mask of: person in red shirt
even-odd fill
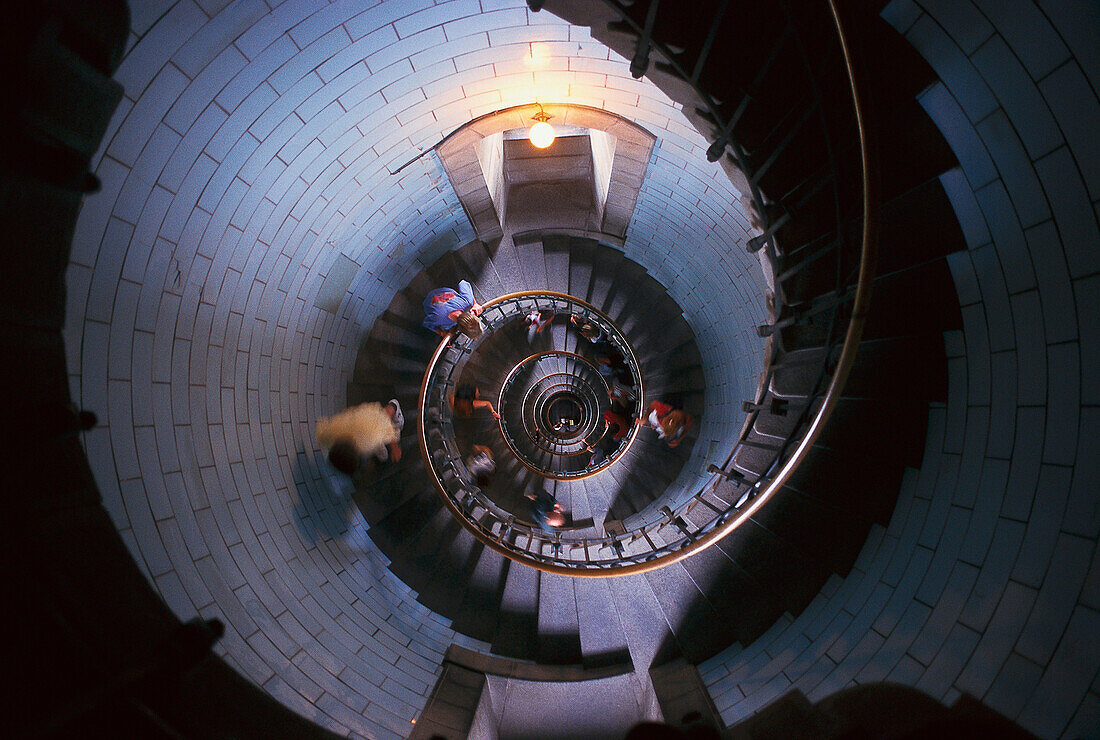
[[[636,424],[640,425],[645,424],[657,431],[659,439],[664,439],[670,448],[674,448],[679,445],[692,425],[692,418],[686,413],[665,402],[654,401],[649,404],[645,417],[637,420]]]

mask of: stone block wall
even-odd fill
[[[521,0],[456,0],[429,7],[401,0],[327,3],[322,0],[143,0],[132,3],[132,32],[118,79],[126,92],[93,165],[104,187],[84,200],[70,259],[65,338],[73,398],[101,421],[83,440],[106,506],[138,564],[177,616],[220,617],[228,629],[217,649],[230,664],[291,708],[339,732],[385,737],[406,735],[435,681],[446,645],[462,639],[391,576],[343,482],[332,478],[312,435],[316,419],[341,409],[359,341],[396,290],[445,250],[468,242],[473,232],[431,149],[448,132],[478,115],[511,105],[557,99],[606,108],[645,127],[660,138],[627,240],[627,251],[669,285],[704,346],[711,404],[700,434],[728,448],[739,426],[739,400],[751,397],[761,349],[752,328],[763,319],[762,279],[742,247],[747,226],[737,192],[717,166],[705,163],[705,143],[668,99],[648,82],[632,80],[625,60],[548,13],[531,14]],[[315,306],[321,285],[342,255],[360,266],[335,314]]]
[[[1100,489],[1096,483],[1100,468],[1100,325],[1100,233],[1097,226],[1100,168],[1096,131],[1100,131],[1100,8],[1091,2],[893,0],[882,14],[924,56],[940,77],[919,99],[953,148],[961,166],[941,177],[967,239],[968,250],[949,256],[965,327],[948,335],[949,400],[932,406],[925,456],[920,469],[908,470],[890,527],[873,531],[850,575],[832,580],[802,615],[781,622],[753,645],[732,647],[700,668],[726,724],[738,722],[793,686],[815,700],[852,684],[885,680],[906,683],[949,703],[964,691],[1042,737],[1085,737],[1100,732]]]

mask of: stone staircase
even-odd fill
[[[733,643],[749,644],[784,614],[799,615],[833,574],[846,575],[873,526],[888,523],[904,470],[920,462],[929,401],[945,400],[946,378],[942,333],[961,324],[944,255],[963,247],[962,233],[942,226],[953,221],[951,207],[936,177],[955,162],[913,97],[933,76],[912,54],[881,67],[861,69],[865,94],[875,101],[879,145],[880,253],[873,304],[858,358],[834,417],[800,469],[764,508],[714,548],[630,582],[651,590],[668,624],[655,663],[681,655],[696,664]],[[772,341],[780,344],[775,370],[746,441],[727,468],[750,481],[765,473],[779,445],[811,402],[822,362],[834,363],[839,349],[823,313],[800,319],[800,311],[854,285],[854,256],[833,248],[837,238],[858,236],[861,221],[858,150],[851,112],[831,110],[819,129],[801,123],[823,112],[814,100],[846,82],[825,77],[816,90],[799,82],[797,50],[782,45],[788,18],[776,8],[754,9],[754,46],[733,56],[727,73],[711,82],[714,96],[731,102],[745,95],[737,80],[755,80],[751,102],[732,133],[746,149],[746,166],[782,224],[774,233],[786,259],[777,281],[782,303]],[[436,338],[418,327],[421,297],[434,286],[470,279],[482,301],[512,289],[546,289],[566,291],[605,310],[627,334],[639,356],[649,400],[677,392],[697,419],[704,407],[705,384],[690,331],[663,290],[622,253],[586,239],[550,236],[506,241],[495,248],[475,242],[441,258],[395,297],[364,343],[348,402],[397,396],[410,409]],[[500,654],[562,664],[595,660],[581,648],[592,639],[578,616],[592,610],[579,583],[507,562],[466,535],[438,504],[415,455],[363,488],[356,497],[372,524],[372,535],[425,604],[454,620],[455,629],[487,642]],[[658,501],[690,450],[662,448],[650,436],[598,478],[547,485],[577,518],[625,518]],[[872,14],[850,12],[866,59],[906,53],[890,46],[892,30]],[[836,57],[835,42],[805,32],[815,24],[831,23],[823,8],[799,5],[801,40],[824,58]],[[652,37],[687,49],[688,19],[658,16]],[[507,371],[488,356],[469,368],[486,397],[494,398],[494,378]],[[518,491],[535,484],[534,474],[509,460],[498,477]],[[457,430],[471,439],[492,437],[495,424],[486,416]],[[738,500],[746,486],[736,479],[720,485],[715,493],[728,504]],[[575,334],[555,325],[550,340],[571,351],[576,348]],[[625,54],[624,36],[616,31],[606,40]],[[612,654],[621,654],[629,640],[616,634]],[[832,149],[820,131],[827,130],[844,146]],[[676,88],[659,67],[651,76]],[[775,58],[763,53],[769,44],[782,50]],[[405,447],[414,448],[409,424]],[[579,9],[568,20],[584,23]]]
[[[831,421],[806,460],[782,490],[747,523],[707,552],[648,577],[663,583],[656,591],[663,606],[683,612],[682,597],[694,597],[681,631],[697,635],[686,655],[695,660],[728,642],[749,643],[784,613],[799,615],[832,574],[846,575],[872,527],[888,523],[906,466],[918,466],[924,444],[928,402],[946,400],[947,378],[942,333],[962,326],[946,256],[966,246],[938,176],[955,166],[953,154],[914,97],[936,76],[871,8],[848,2],[841,10],[858,61],[857,73],[873,139],[879,208],[879,256],[871,309],[855,365]],[[719,145],[718,155],[740,168],[765,199],[777,246],[783,254],[776,278],[780,309],[772,339],[777,345],[775,368],[746,441],[727,468],[750,482],[766,473],[780,444],[813,400],[822,360],[832,366],[839,354],[828,312],[814,313],[813,308],[855,289],[856,251],[836,249],[837,241],[857,241],[862,225],[859,140],[828,5],[820,3],[757,4],[710,26],[724,4],[713,1],[688,14],[655,13],[648,37],[672,50],[676,66],[654,60],[646,75],[681,103],[703,132],[722,140],[713,117],[675,68],[700,70],[699,87],[717,102],[720,115],[737,121],[727,133],[740,146],[741,159]],[[647,2],[621,9],[635,24],[625,23],[605,8],[551,0],[545,9],[592,28],[593,35],[630,59],[645,46],[638,36],[649,20]],[[676,592],[677,569],[687,573],[700,592]],[[734,479],[717,491],[730,502],[746,487]],[[723,64],[696,65],[706,53]]]
[[[417,451],[414,422],[420,380],[439,339],[418,326],[422,313],[419,297],[431,286],[469,279],[482,302],[498,295],[503,284],[500,251],[515,250],[524,264],[537,266],[508,278],[510,288],[558,290],[582,297],[608,314],[623,331],[638,357],[649,400],[676,394],[696,419],[702,414],[705,389],[692,333],[675,304],[645,270],[618,251],[586,238],[550,234],[489,247],[477,241],[441,258],[401,291],[376,323],[362,348],[348,396],[349,403],[398,397],[406,411],[405,458],[357,486],[356,499],[371,525],[371,536],[393,562],[391,567],[432,609],[453,620],[455,629],[491,644],[498,654],[543,662],[599,664],[625,656],[626,637],[606,635],[606,620],[580,618],[594,613],[590,605],[579,606],[574,580],[521,566],[482,546],[455,522],[439,500]],[[524,466],[504,443],[498,423],[485,411],[455,422],[455,437],[462,451],[477,443],[492,447],[499,470],[486,494],[506,510],[529,522],[524,492],[542,488],[554,494],[575,524],[625,519],[651,512],[692,453],[693,439],[671,450],[647,430],[617,462],[593,477],[568,481],[546,479]],[[460,382],[472,382],[496,405],[501,382],[515,364],[537,351],[561,350],[595,360],[594,348],[560,317],[529,345],[524,327],[508,326],[488,337],[465,367]]]

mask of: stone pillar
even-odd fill
[[[423,711],[417,720],[415,728],[410,736],[410,740],[427,740],[438,737],[448,740],[465,740],[470,734],[486,682],[484,674],[444,661],[442,672]]]
[[[651,668],[650,673],[653,687],[666,722],[671,725],[678,727],[702,723],[718,728],[722,727],[721,719],[696,668],[681,657],[662,665]]]

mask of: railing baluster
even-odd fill
[[[816,110],[816,105],[806,108],[801,116],[788,131],[780,142],[771,149],[768,157],[751,173],[750,182],[757,185],[761,179],[784,152]]]
[[[826,246],[816,251],[808,257],[801,260],[793,266],[776,275],[776,282],[782,283],[788,280],[814,264],[823,257],[831,253],[839,247],[843,245],[844,241],[841,237],[833,240]]]
[[[657,10],[659,6],[659,0],[650,0],[644,27],[636,43],[635,52],[631,60],[629,68],[632,76],[636,79],[641,78],[648,69],[653,28],[655,23]]]
[[[693,85],[698,83],[699,78],[707,60],[711,48],[717,35],[718,30],[724,18],[724,14],[728,5],[728,0],[722,0],[716,10],[711,22],[706,38],[701,48],[691,75],[691,81]]]

